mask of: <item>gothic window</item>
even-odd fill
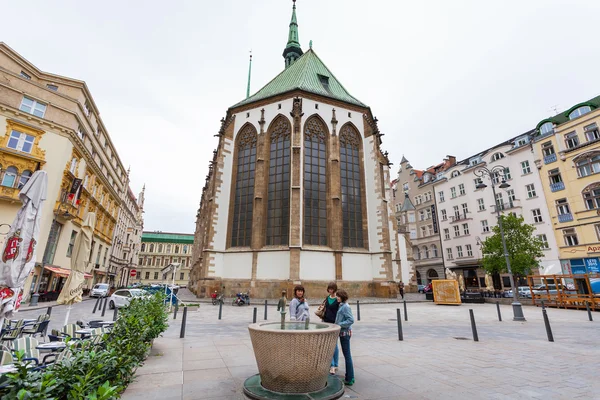
[[[304,133],[304,243],[307,244],[327,246],[327,211],[326,207],[327,189],[327,176],[326,172],[327,150],[327,136],[326,129],[322,122],[316,116],[307,120]]]
[[[256,129],[251,125],[246,125],[238,135],[237,142],[237,169],[235,185],[235,198],[234,202],[231,246],[250,246],[252,234],[253,205],[255,172],[257,145],[257,138]]]
[[[364,247],[363,232],[362,195],[360,147],[361,143],[359,134],[353,126],[349,125],[345,125],[341,130],[339,135],[340,151],[341,184],[342,194],[343,230],[343,243],[344,247]]]
[[[290,192],[291,138],[291,126],[288,120],[284,117],[280,116],[274,122],[269,137],[269,168],[267,218],[267,226],[266,245],[287,245],[289,242],[289,214]]]

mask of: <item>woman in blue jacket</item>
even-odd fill
[[[337,298],[340,303],[336,318],[335,323],[341,327],[340,336],[341,349],[345,359],[345,385],[351,386],[355,383],[353,364],[350,347],[350,339],[352,334],[352,330],[351,328],[354,322],[354,318],[350,307],[347,303],[348,295],[345,290],[338,290],[336,294]]]

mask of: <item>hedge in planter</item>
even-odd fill
[[[31,371],[21,360],[23,354],[19,354],[16,362],[17,372],[5,374],[5,386],[0,392],[3,400],[15,399],[24,400],[77,400],[82,399],[105,400],[117,398],[130,382],[136,369],[144,360],[149,350],[152,340],[161,335],[167,328],[168,315],[164,303],[164,294],[158,293],[149,298],[136,298],[131,301],[130,305],[119,310],[119,317],[110,335],[106,335],[104,346],[93,346],[90,341],[75,343],[72,357],[67,357],[42,371]]]

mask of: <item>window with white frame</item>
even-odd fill
[[[428,259],[429,257],[429,250],[427,246],[424,246],[422,250],[423,258]]]
[[[521,138],[517,139],[515,143],[515,147],[518,147],[526,145],[528,142],[528,141],[527,137],[523,137],[525,138]]]
[[[412,212],[411,211],[408,215],[408,219],[409,223],[414,223],[415,221],[415,214]]]
[[[10,137],[7,144],[7,147],[15,150],[20,151],[27,153],[31,153],[35,139],[35,137],[24,133],[19,132],[12,129]]]
[[[431,251],[431,256],[432,258],[436,258],[438,257],[438,253],[437,246],[434,244],[432,244],[430,249]]]
[[[550,133],[553,131],[553,123],[551,122],[547,122],[540,126],[540,132],[542,135]]]
[[[462,258],[463,256],[463,251],[462,246],[456,246],[457,252],[457,258]]]
[[[485,210],[485,206],[484,199],[482,198],[478,199],[477,198],[478,209],[479,211],[483,211]]]
[[[454,170],[451,174],[451,178],[454,178],[460,176],[460,172],[455,170],[455,172]]]
[[[432,192],[426,192],[424,196],[425,196],[425,202],[430,201],[431,201],[432,198],[431,193]]]
[[[413,255],[416,261],[420,259],[420,249],[416,246],[414,247],[413,248]]]
[[[584,130],[586,138],[588,142],[591,141],[599,140],[600,138],[600,133],[598,129],[598,127],[596,123],[592,124],[584,127]]]
[[[552,155],[555,154],[555,151],[551,141],[547,141],[541,145],[542,151],[544,157],[547,157]]]
[[[516,200],[516,197],[515,193],[513,189],[510,189],[506,191],[508,198],[509,202],[512,203]]]
[[[562,198],[564,199],[559,199],[555,202],[557,210],[558,215],[561,215],[570,214],[570,208],[566,198]]]
[[[453,206],[453,210],[455,219],[456,219],[460,217],[460,213],[459,208],[458,206]]]
[[[18,172],[16,167],[12,166],[9,166],[4,172],[4,176],[3,176],[1,185],[7,187],[14,187],[17,178]]]
[[[416,239],[417,237],[417,233],[415,229],[411,229],[410,232],[410,239]]]
[[[501,177],[500,173],[498,171],[494,171],[491,175],[491,177],[493,184],[497,185],[500,184],[501,180],[502,180]]]
[[[474,184],[476,191],[478,186],[479,185],[483,183],[482,178],[478,178],[480,177],[474,179]]]
[[[24,170],[19,179],[19,182],[17,187],[18,189],[22,189],[31,177],[32,176],[32,172],[29,170]]]
[[[569,119],[571,120],[578,117],[583,115],[589,113],[591,110],[590,106],[586,106],[588,105],[579,107],[571,112],[569,115]]]
[[[530,165],[528,160],[521,162],[522,174],[525,175],[531,173],[531,170]]]
[[[457,225],[453,227],[454,229],[454,237],[459,237],[460,235],[460,227]]]
[[[77,135],[82,141],[84,141],[86,136],[85,131],[81,126],[78,126]]]
[[[424,221],[425,219],[424,211],[422,210],[420,211],[419,212],[419,221]]]
[[[535,189],[534,184],[528,184],[527,186],[526,184],[526,189],[528,198],[533,198],[537,196]]]
[[[465,189],[464,184],[460,184],[458,185],[459,189],[459,194],[461,195],[465,195]]]
[[[46,111],[47,105],[39,102],[33,99],[27,97],[23,97],[19,110],[32,114],[38,117],[43,118]]]
[[[452,248],[448,248],[446,249],[447,253],[447,258],[448,260],[452,260],[453,259]]]
[[[554,168],[556,169],[549,170],[548,172],[550,184],[557,184],[562,182],[562,179],[560,171],[558,168]]]
[[[472,247],[470,244],[468,244],[465,246],[466,248],[467,257],[471,257],[473,256]]]
[[[575,246],[579,245],[579,243],[575,228],[569,228],[571,229],[567,229],[563,230],[563,234],[564,240],[566,246]]]
[[[469,235],[469,228],[468,223],[464,223],[466,224],[462,224],[463,230],[463,234],[465,235]]]
[[[445,228],[444,231],[444,238],[447,240],[451,239],[450,238],[450,233],[448,228]]]
[[[600,188],[595,188],[597,189],[593,189],[585,191],[584,190],[583,197],[587,210],[600,209]]]
[[[438,193],[439,197],[439,202],[441,203],[445,201],[444,194],[444,193],[445,192],[441,191]]]
[[[510,169],[507,167],[505,167],[504,170],[504,180],[507,181],[512,179],[511,172],[510,174]]]
[[[498,152],[498,153],[493,154],[491,160],[492,162],[497,161],[505,157],[502,153]]]
[[[423,226],[420,228],[421,232],[421,237],[426,237],[426,228],[427,227]]]
[[[490,232],[490,228],[487,220],[482,220],[481,223],[481,228],[483,233],[486,233]]]
[[[444,209],[440,211],[441,215],[441,220],[443,221],[447,220],[447,213],[445,209]]]
[[[468,208],[468,204],[467,203],[463,203],[462,206],[462,212],[465,217],[466,217],[466,216],[469,212]]]
[[[542,247],[542,249],[549,249],[549,245],[547,237],[545,234],[540,234],[535,236],[538,238],[536,239],[540,240]]]
[[[77,162],[77,158],[74,157],[71,161],[70,168],[71,169],[69,169],[72,174],[75,174],[76,170]]]
[[[572,132],[565,135],[565,143],[567,148],[570,149],[578,146],[579,144],[579,140],[577,135],[576,132]]]
[[[431,224],[427,226],[427,232],[428,236],[432,236],[434,233],[433,228],[433,224],[432,226]]]
[[[580,177],[584,177],[593,174],[600,173],[600,154],[596,153],[591,153],[586,155],[578,157],[575,163],[577,170],[577,172]]]
[[[451,193],[451,198],[455,198],[457,197],[456,193],[456,189],[455,187],[451,187],[450,189]]]
[[[429,208],[428,207],[425,211],[426,216],[425,217],[426,220],[428,220],[432,218],[431,209]]]
[[[532,212],[533,219],[534,223],[542,223],[543,221],[542,215],[540,209],[533,209]]]
[[[86,116],[88,116],[89,117],[91,113],[91,108],[88,102],[86,101],[84,104],[84,109]]]

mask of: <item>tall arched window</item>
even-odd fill
[[[150,244],[150,247],[149,252],[153,253],[154,251],[154,244]]]
[[[356,247],[360,248],[364,247],[363,232],[362,195],[360,146],[361,146],[360,136],[356,129],[348,124],[342,127],[339,137],[342,199],[343,225],[343,243],[344,247]]]
[[[248,124],[242,129],[237,138],[237,162],[235,188],[235,195],[231,239],[231,246],[235,247],[240,246],[251,246],[253,212],[254,190],[256,157],[257,147],[257,137],[256,130],[252,125]]]
[[[18,188],[21,189],[23,188],[28,181],[32,175],[32,172],[29,170],[25,170],[21,175],[19,181]]]
[[[163,244],[159,244],[158,247],[158,252],[161,253],[163,252]]]
[[[269,141],[269,169],[268,192],[267,217],[267,226],[266,245],[287,245],[289,242],[289,212],[290,194],[291,126],[289,120],[283,116],[279,116],[273,123],[270,130]]]
[[[326,171],[327,153],[327,130],[325,126],[319,118],[315,116],[308,119],[305,125],[304,136],[304,244],[327,246],[327,175]]]
[[[423,249],[424,257],[422,258],[428,259],[429,257],[429,250],[427,246],[424,246]]]

